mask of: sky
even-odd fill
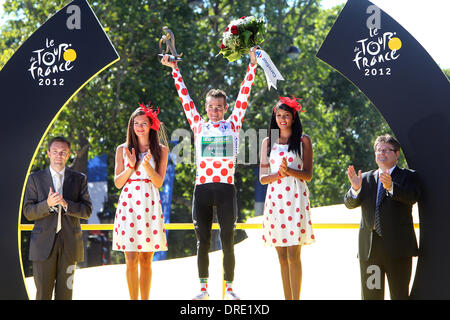
[[[450,0],[370,0],[376,5],[391,16],[415,37],[434,59],[442,69],[446,69],[450,68],[450,20],[447,15],[450,11]],[[322,0],[322,4],[323,8],[329,8],[341,4],[346,3],[346,0]],[[4,0],[0,0],[0,26],[2,22],[3,6]]]

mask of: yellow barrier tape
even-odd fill
[[[313,228],[320,229],[356,229],[360,227],[360,224],[340,223],[319,223],[315,224],[312,224]],[[85,231],[109,231],[113,230],[114,224],[81,224],[81,229]],[[193,230],[194,228],[193,223],[168,223],[164,225],[166,230]],[[236,225],[236,229],[262,229],[262,224],[238,223]],[[31,231],[35,225],[32,224],[20,224],[20,231]],[[214,222],[211,229],[220,229],[219,224]],[[414,228],[419,228],[419,224],[415,223]]]
[[[313,228],[320,229],[356,229],[360,227],[360,224],[340,223],[318,223],[316,224],[312,224]],[[113,230],[114,226],[113,224],[81,224],[81,229],[87,231],[101,230],[108,231]],[[169,223],[165,225],[165,230],[193,230],[194,228],[193,223]],[[258,223],[259,224],[241,223],[236,223],[236,229],[262,229],[262,224]],[[22,231],[31,231],[35,225],[31,224],[21,224],[19,229]],[[222,278],[222,299],[225,295],[225,282]],[[220,229],[218,222],[212,224],[212,229]],[[419,224],[414,224],[414,228],[419,228]]]

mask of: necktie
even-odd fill
[[[56,173],[55,186],[55,191],[61,194],[61,196],[63,191],[62,180],[62,176],[60,173]],[[62,208],[61,205],[58,204],[58,215],[56,233],[58,233],[61,229],[61,212]]]
[[[385,195],[385,188],[384,188],[382,183],[379,183],[379,185],[376,202],[375,217],[375,230],[379,236],[383,236],[382,235],[380,216],[380,206],[383,199]]]

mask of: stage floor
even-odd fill
[[[303,276],[301,299],[310,300],[360,300],[359,262],[357,258],[358,238],[358,229],[324,229],[316,228],[314,231],[316,243],[302,247],[301,255]],[[236,260],[234,290],[243,300],[280,300],[284,299],[278,260],[275,249],[262,246],[261,229],[246,230],[248,238],[235,245]],[[184,258],[153,262],[153,275],[150,300],[189,300],[199,292],[196,256]],[[125,273],[125,265],[109,265],[105,266],[77,269],[75,274],[73,300],[125,300],[129,299]],[[314,208],[311,215],[312,223],[360,223],[360,209],[348,210],[342,205]],[[222,251],[210,252],[210,277],[208,285],[211,299],[222,300]],[[26,284],[30,300],[35,298],[35,288],[33,278],[26,278]],[[259,223],[262,217],[250,218],[246,223]],[[412,279],[410,285],[412,287],[417,259],[414,257]],[[413,208],[414,223],[418,223],[417,208]],[[388,286],[386,280],[386,298],[389,299]],[[419,229],[415,230],[419,242]]]

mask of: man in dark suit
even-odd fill
[[[88,219],[92,211],[92,204],[89,196],[86,176],[65,166],[70,154],[70,142],[62,137],[56,137],[49,142],[47,154],[50,160],[50,166],[29,176],[25,192],[23,211],[26,218],[34,223],[34,227],[31,233],[29,258],[33,263],[33,273],[36,286],[36,300],[51,300],[55,288],[55,299],[71,300],[72,294],[73,278],[77,261],[84,261],[84,252],[80,219]]]
[[[351,188],[344,197],[346,207],[352,209],[361,206],[362,216],[359,234],[359,254],[361,277],[362,299],[366,300],[375,299],[384,299],[384,290],[385,274],[388,279],[391,299],[407,299],[409,295],[409,287],[412,265],[412,256],[417,256],[418,250],[412,216],[412,206],[420,198],[420,186],[416,172],[396,166],[400,151],[400,143],[390,135],[385,135],[377,138],[374,144],[375,159],[379,169],[363,173],[355,171],[354,166],[349,166],[347,174],[351,184]]]

